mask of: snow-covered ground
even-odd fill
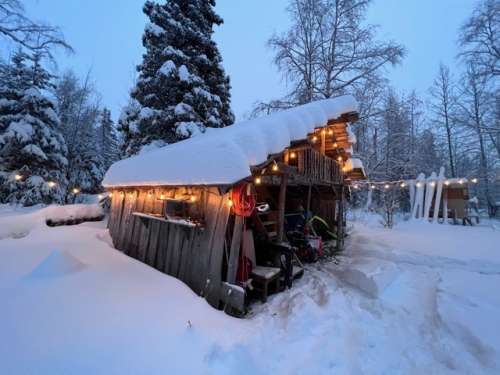
[[[16,210],[0,205],[0,278],[0,374],[58,373],[63,374],[144,374],[185,373],[208,374],[313,374],[330,373],[365,374],[451,373],[500,374],[500,225],[491,223],[475,227],[433,225],[421,223],[401,223],[393,230],[382,229],[375,218],[370,216],[356,221],[344,255],[332,261],[310,265],[304,277],[291,290],[271,297],[266,305],[255,304],[248,319],[235,319],[213,309],[180,281],[160,273],[114,250],[103,222],[49,228],[43,223],[48,209]]]

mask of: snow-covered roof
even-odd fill
[[[126,186],[140,186],[219,185],[232,184],[251,175],[251,167],[267,161],[269,155],[281,152],[290,146],[291,142],[305,139],[314,129],[326,126],[328,120],[336,119],[347,113],[357,112],[358,104],[352,96],[342,96],[336,98],[317,101],[253,120],[240,122],[228,127],[216,129],[208,128],[205,134],[196,136],[158,149],[122,160],[112,165],[104,177],[103,186],[107,187]]]

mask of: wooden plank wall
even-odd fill
[[[109,231],[115,247],[128,255],[145,263],[162,272],[180,279],[193,289],[197,293],[205,297],[212,306],[219,308],[223,286],[222,268],[224,252],[227,245],[225,241],[230,208],[227,202],[229,196],[220,194],[218,188],[192,189],[189,191],[197,195],[200,209],[204,214],[204,227],[193,227],[151,219],[147,219],[132,215],[133,211],[149,214],[161,214],[163,209],[163,201],[159,200],[161,195],[167,196],[172,193],[167,189],[154,189],[140,188],[112,191],[111,210],[108,225]]]

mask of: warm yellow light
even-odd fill
[[[471,182],[475,184],[478,183],[478,179],[476,178],[472,178]]]
[[[18,181],[22,179],[22,175],[18,174],[15,175],[15,180]]]
[[[342,171],[344,172],[348,172],[346,171],[348,170],[346,166],[344,166],[343,168],[342,166]]]
[[[343,160],[342,156],[338,156],[337,160],[340,162]]]
[[[109,193],[109,197],[113,197],[113,193]]]
[[[291,159],[295,159],[296,157],[296,153],[295,152],[291,152],[290,155],[290,157]]]
[[[124,197],[124,193],[122,191],[120,194],[121,199],[122,198]]]
[[[384,187],[385,189],[389,189],[390,185],[389,184],[385,184]]]
[[[148,193],[148,198],[151,199],[152,197],[152,193]]]
[[[77,188],[73,188],[72,190],[73,194],[77,194],[81,191]]]
[[[276,172],[277,170],[278,172],[279,168],[277,164],[275,162],[272,167],[272,171]]]
[[[444,183],[446,186],[450,185],[450,181],[448,180],[447,179]]]
[[[372,190],[376,188],[376,186],[375,185],[371,185],[370,187]]]
[[[195,202],[196,200],[196,196],[195,195],[191,195],[190,198],[190,200],[191,202]]]
[[[134,194],[133,193],[129,193],[129,198],[131,198],[131,200],[134,196]]]
[[[228,199],[227,204],[230,208],[231,207],[233,206],[233,202],[232,199]]]
[[[338,146],[337,142],[334,142],[333,145],[334,148],[338,148]]]
[[[333,135],[333,133],[334,133],[332,129],[329,129],[328,132],[329,135]]]
[[[322,129],[321,132],[322,135],[325,135],[326,134],[326,130],[324,129]]]
[[[52,188],[53,187],[55,187],[56,183],[53,181],[49,181],[48,184],[48,186]]]
[[[160,196],[160,200],[164,200],[165,198],[164,194],[161,194]]]
[[[406,185],[403,181],[400,185],[401,188],[404,188]]]
[[[317,136],[313,136],[312,138],[312,142],[316,142],[318,139],[318,137]]]
[[[352,187],[354,187],[354,189],[358,189],[360,187],[356,184]]]
[[[261,177],[256,177],[254,181],[256,185],[257,185],[261,184],[262,180],[261,181]]]

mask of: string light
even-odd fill
[[[326,130],[324,129],[322,129],[321,132],[322,135],[325,135],[326,134]]]
[[[389,189],[390,185],[389,187],[389,184],[385,184],[384,187],[385,189]]]
[[[313,136],[312,138],[312,142],[315,143],[318,139],[318,137],[317,136]]]
[[[328,131],[328,135],[333,135],[334,133],[332,129],[329,129]]]
[[[148,194],[148,198],[151,199],[152,198],[152,194],[150,191]]]
[[[376,187],[375,185],[371,185],[370,187],[373,191]]]
[[[227,205],[230,207],[234,206],[233,205],[233,202],[231,198],[230,197],[227,201]]]
[[[262,177],[256,177],[254,180],[254,181],[256,185],[260,185],[262,181],[261,178]]]
[[[472,178],[471,182],[475,184],[478,183],[478,179],[476,178]]]
[[[463,184],[464,182],[463,178],[462,180],[461,178],[459,181],[459,184]]]
[[[73,188],[72,190],[73,194],[77,194],[81,191],[77,188]]]
[[[120,194],[121,199],[122,198],[124,198],[124,194],[125,195],[122,191]]]
[[[22,175],[18,174],[15,175],[15,180],[18,181],[22,179]]]
[[[132,198],[134,197],[133,193],[129,193],[129,198],[133,199]]]
[[[421,187],[421,183],[419,182],[417,182],[416,185],[417,188]]]
[[[342,162],[343,159],[342,156],[338,156],[337,160],[338,162]]]
[[[98,198],[100,201],[103,197],[103,195],[102,194],[98,194]]]
[[[113,193],[111,193],[113,192],[109,193],[109,197],[113,198],[111,197],[113,197]]]
[[[190,200],[191,202],[195,202],[196,200],[196,196],[195,195],[191,195],[190,198]]]
[[[444,183],[446,186],[450,185],[450,181],[448,180],[447,179]]]
[[[53,181],[50,181],[47,183],[50,188],[57,186],[55,185],[57,184]]]
[[[401,188],[404,188],[406,185],[403,181],[400,185]]]
[[[333,145],[334,148],[338,148],[338,143],[336,142],[334,142]]]
[[[272,171],[276,172],[276,171],[280,170],[279,169],[278,165],[275,161],[272,167]]]
[[[359,185],[355,184],[353,187],[355,188],[353,189],[359,189]]]
[[[290,154],[290,158],[293,159],[295,159],[297,155],[296,154],[295,152],[291,152]]]

